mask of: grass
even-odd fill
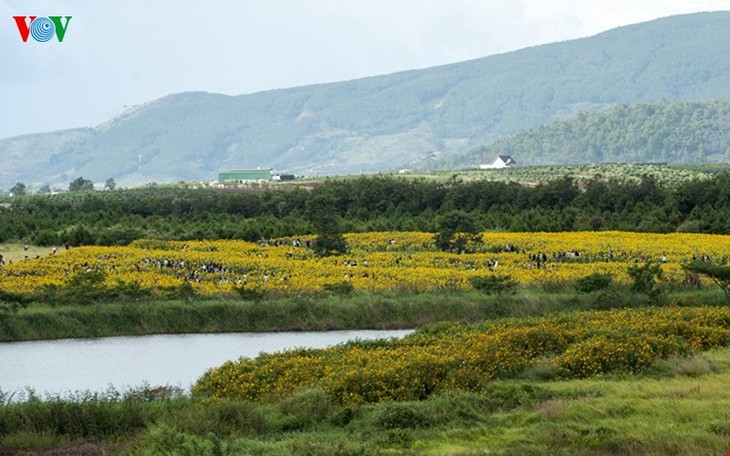
[[[527,317],[566,311],[597,308],[634,307],[652,304],[646,297],[615,290],[605,293],[580,295],[567,290],[548,292],[538,289],[525,289],[516,295],[488,296],[475,291],[414,294],[389,293],[323,297],[307,296],[266,299],[262,301],[224,300],[184,300],[57,306],[34,304],[11,313],[0,314],[0,341],[5,341],[170,333],[225,332],[303,331],[349,329],[389,329],[412,328],[439,321],[457,321],[470,322],[503,317]],[[681,305],[724,305],[724,297],[717,289],[690,293],[680,291],[667,296],[670,302]]]
[[[3,257],[5,262],[12,262],[23,261],[26,256],[30,259],[36,258],[38,256],[46,256],[51,254],[52,250],[51,248],[18,243],[2,243],[0,246],[0,253]],[[60,253],[64,246],[58,246]]]
[[[484,454],[525,455],[604,455],[727,454],[730,444],[730,349],[707,351],[701,357],[712,369],[686,376],[681,369],[669,372],[660,366],[642,375],[606,376],[583,380],[551,381],[497,380],[485,394],[446,393],[421,401],[342,407],[319,391],[304,391],[276,402],[211,401],[175,396],[156,396],[139,391],[95,398],[79,395],[73,404],[53,399],[0,406],[0,450],[42,451],[51,448],[94,446],[111,454],[174,454],[227,455],[251,453],[265,455],[309,454],[388,454],[477,455]],[[672,360],[670,364],[697,363],[696,358]]]
[[[395,329],[412,328],[439,321],[454,321],[471,322],[504,317],[525,317],[577,310],[643,306],[652,304],[647,298],[618,288],[593,294],[578,294],[569,290],[554,290],[550,292],[535,288],[522,290],[516,295],[486,295],[476,291],[411,294],[407,293],[355,294],[347,296],[308,296],[273,298],[256,301],[248,301],[237,299],[150,301],[51,306],[37,303],[11,312],[0,312],[0,341],[8,341],[176,333],[228,332],[305,331],[350,329]],[[681,305],[724,305],[725,301],[721,292],[709,289],[690,293],[680,291],[668,294],[668,302]]]
[[[411,448],[418,454],[513,454],[517,455],[572,454],[600,455],[605,454],[643,455],[688,454],[726,454],[730,449],[730,393],[726,386],[730,378],[730,350],[724,349],[703,354],[706,361],[717,366],[717,371],[697,376],[677,375],[671,378],[642,376],[606,377],[596,379],[541,383],[554,397],[531,406],[495,413],[485,417],[485,422],[471,426],[444,428],[432,436],[418,435]]]
[[[421,401],[348,406],[337,403],[320,391],[302,391],[284,399],[260,403],[232,400],[218,401],[182,396],[164,388],[143,388],[125,393],[100,395],[82,392],[71,398],[34,398],[23,403],[10,403],[0,390],[0,453],[61,450],[68,455],[93,453],[139,455],[166,454],[234,455],[239,454],[284,455],[294,454],[518,455],[604,455],[727,454],[730,444],[730,348],[658,361],[640,375],[611,375],[582,380],[556,380],[556,372],[548,363],[535,365],[516,379],[494,381],[486,394],[446,392]],[[578,294],[568,289],[547,290],[522,288],[516,295],[487,296],[476,291],[420,294],[398,293],[346,296],[267,298],[260,301],[230,300],[196,300],[56,306],[35,304],[0,316],[0,340],[13,340],[183,332],[305,330],[412,327],[444,320],[471,322],[494,318],[535,316],[593,308],[649,306],[649,299],[615,288],[606,293]],[[668,291],[666,302],[683,305],[727,305],[720,290]]]

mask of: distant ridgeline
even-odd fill
[[[131,109],[104,124],[94,127],[10,138],[0,141],[0,189],[7,190],[19,181],[33,187],[65,185],[80,176],[100,184],[113,177],[120,187],[169,182],[214,180],[219,172],[235,169],[270,169],[303,176],[363,173],[436,166],[433,161],[489,144],[489,156],[510,155],[521,165],[596,161],[689,162],[721,160],[727,143],[725,132],[716,128],[726,121],[727,108],[721,103],[672,105],[676,102],[730,100],[730,11],[674,16],[612,30],[587,38],[540,46],[464,62],[361,79],[234,96],[197,92],[171,95]],[[499,142],[495,141],[531,128],[539,128]],[[542,129],[538,127],[558,120],[566,121]],[[619,106],[596,116],[589,113]],[[467,164],[480,164],[484,156]]]

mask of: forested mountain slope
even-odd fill
[[[79,174],[100,183],[112,176],[122,185],[215,178],[222,169],[262,167],[303,174],[359,173],[410,167],[434,157],[464,152],[508,135],[556,120],[570,118],[578,112],[640,102],[730,100],[730,11],[670,17],[608,31],[592,37],[531,48],[449,65],[337,83],[300,87],[236,96],[196,93],[171,95],[131,110],[123,115],[95,128],[45,134],[42,143],[34,135],[0,140],[0,188],[7,189],[19,180],[38,186],[45,183],[65,185]],[[29,167],[10,157],[33,157],[33,167]],[[546,156],[541,162],[560,161]],[[646,160],[664,160],[656,156]]]
[[[700,163],[727,162],[730,152],[730,101],[710,101],[706,102],[684,102],[649,104],[621,105],[603,111],[580,113],[569,120],[555,122],[499,139],[487,146],[482,146],[466,154],[447,157],[437,162],[438,167],[447,169],[474,166],[499,154],[511,155],[519,164],[532,165],[546,164],[615,163],[638,163],[653,162],[687,164]]]

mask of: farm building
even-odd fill
[[[292,181],[296,179],[296,176],[292,174],[275,174],[272,176],[272,180],[277,181]]]
[[[260,170],[235,170],[219,173],[218,181],[221,182],[229,181],[246,182],[271,181],[272,177],[271,169],[265,170]]]
[[[511,167],[517,165],[516,161],[509,155],[499,155],[490,162],[486,163],[480,165],[480,169],[495,169]]]

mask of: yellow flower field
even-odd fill
[[[725,259],[730,253],[730,237],[721,235],[675,234],[656,234],[621,232],[517,233],[483,233],[484,246],[479,253],[458,255],[436,251],[431,233],[406,232],[392,233],[378,232],[345,235],[351,252],[343,256],[319,258],[306,246],[311,236],[270,241],[265,245],[241,241],[174,241],[140,240],[126,247],[81,247],[33,260],[16,262],[0,266],[0,287],[7,292],[30,293],[49,285],[64,287],[73,277],[85,272],[102,272],[104,285],[135,284],[154,293],[189,282],[199,295],[212,296],[234,294],[236,288],[243,287],[276,294],[321,292],[325,285],[348,280],[357,291],[468,289],[470,277],[490,274],[509,275],[522,285],[533,286],[548,283],[570,283],[591,273],[611,273],[617,281],[627,283],[627,267],[647,261],[663,261],[664,280],[680,282],[685,278],[680,264],[693,258]]]
[[[319,388],[344,405],[393,400],[420,400],[440,391],[453,390],[480,392],[495,378],[509,378],[540,363],[549,363],[556,377],[588,377],[598,374],[616,372],[637,372],[659,359],[696,352],[730,344],[730,311],[726,308],[663,308],[626,309],[607,312],[576,312],[547,317],[505,320],[498,323],[487,322],[475,325],[442,324],[390,342],[356,342],[323,349],[297,350],[229,361],[205,374],[193,388],[193,392],[214,398],[242,398],[253,400],[285,397],[303,389]]]

